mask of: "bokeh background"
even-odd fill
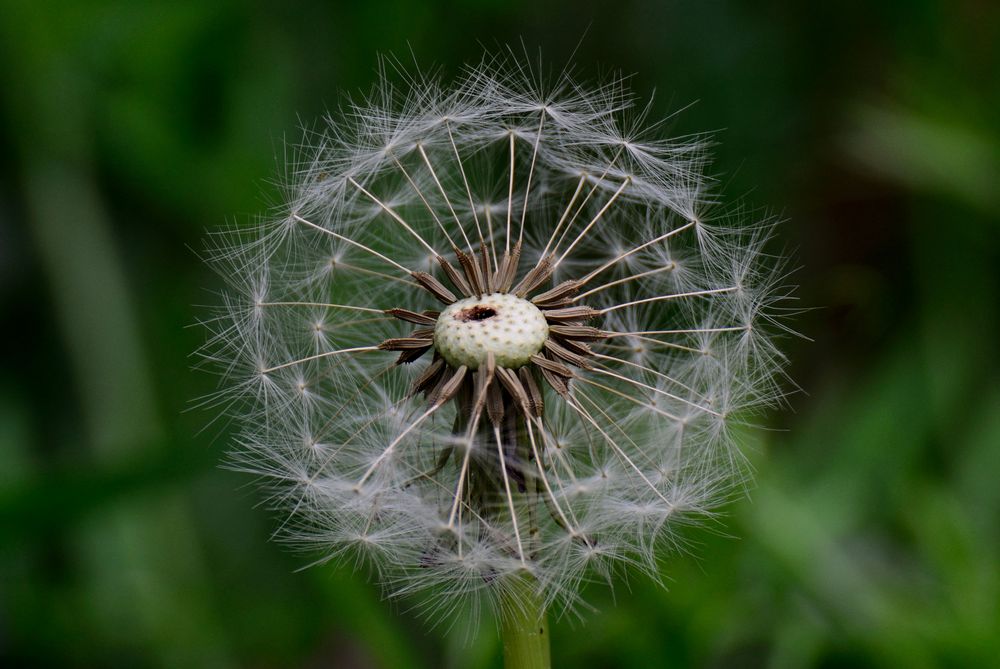
[[[196,257],[206,231],[228,222],[247,223],[274,201],[283,148],[349,92],[370,86],[380,52],[449,72],[508,42],[559,67],[572,55],[584,78],[621,69],[641,94],[655,93],[654,117],[678,111],[670,132],[716,131],[715,173],[729,205],[786,218],[779,240],[794,251],[803,313],[794,325],[813,341],[788,339],[792,376],[803,389],[746,444],[758,476],[750,496],[726,507],[725,531],[690,531],[692,555],[670,557],[664,564],[666,591],[641,578],[589,596],[599,611],[554,623],[554,656],[564,667],[988,667],[1000,659],[1000,100],[1000,6],[989,0],[846,2],[448,0],[436,3],[392,2],[0,0],[0,531],[0,664],[6,667],[500,667],[500,649],[488,621],[472,642],[463,626],[431,628],[400,603],[387,604],[361,574],[328,566],[297,572],[307,561],[268,540],[273,524],[244,477],[218,468],[226,443],[225,426],[202,430],[213,415],[189,407],[215,386],[214,377],[191,370],[203,333],[192,325],[220,282]]]

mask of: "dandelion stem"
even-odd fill
[[[524,577],[513,582],[502,598],[501,623],[505,669],[548,669],[551,667],[548,624],[544,608],[539,596],[534,578]]]

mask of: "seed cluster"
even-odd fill
[[[505,253],[498,269],[493,271],[489,260],[497,250],[483,245],[477,263],[459,249],[454,249],[462,274],[444,258],[438,255],[437,261],[464,299],[460,299],[442,285],[429,282],[429,276],[414,272],[413,276],[428,293],[447,306],[442,312],[425,311],[420,314],[396,307],[385,312],[399,319],[419,325],[408,337],[386,339],[378,345],[381,350],[400,351],[397,364],[412,362],[433,349],[433,361],[413,383],[411,393],[422,393],[430,405],[437,406],[454,399],[462,391],[474,398],[473,413],[479,412],[490,401],[489,419],[498,424],[508,410],[520,411],[526,418],[540,415],[543,404],[537,385],[538,376],[560,395],[567,395],[574,368],[589,368],[590,342],[603,338],[606,333],[584,324],[601,312],[573,301],[581,282],[569,279],[548,290],[536,292],[550,279],[555,267],[553,255],[545,256],[512,288],[520,256],[520,244]]]
[[[498,366],[516,369],[529,363],[530,357],[540,352],[548,335],[548,324],[542,312],[528,301],[509,294],[493,293],[488,295],[460,300],[444,309],[437,321],[434,332],[434,349],[451,366],[456,367],[464,365],[473,370],[486,362],[487,354],[493,354]]]
[[[401,95],[386,82],[332,125],[298,165],[283,217],[226,237],[213,256],[232,288],[212,329],[208,357],[229,379],[217,399],[241,425],[234,465],[268,481],[269,500],[287,516],[281,530],[295,545],[320,546],[328,558],[348,557],[372,565],[391,594],[431,593],[436,617],[468,595],[501,601],[505,592],[523,592],[525,577],[545,601],[574,605],[584,579],[608,580],[622,564],[638,566],[657,576],[662,552],[678,546],[677,527],[710,513],[744,474],[730,428],[733,421],[781,399],[775,379],[785,360],[773,342],[782,298],[780,270],[763,250],[771,225],[717,223],[709,217],[702,141],[651,138],[628,113],[634,101],[620,80],[591,89],[565,76],[544,87],[523,63],[487,59],[450,89],[418,76]]]

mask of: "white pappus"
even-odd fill
[[[703,138],[659,139],[621,80],[589,88],[565,73],[548,81],[515,59],[488,58],[447,87],[435,78],[410,75],[400,89],[383,76],[371,94],[330,119],[324,131],[310,134],[300,162],[288,167],[287,202],[270,220],[249,229],[215,235],[210,258],[228,282],[221,311],[210,320],[205,356],[225,374],[216,400],[239,427],[233,466],[260,476],[282,516],[280,535],[297,545],[321,551],[322,560],[344,558],[370,565],[390,595],[426,593],[437,616],[473,595],[501,604],[514,583],[528,583],[546,605],[574,606],[584,580],[611,580],[618,566],[635,566],[657,577],[657,557],[677,545],[676,528],[705,517],[744,480],[745,468],[730,436],[731,423],[779,400],[781,309],[781,261],[762,252],[772,224],[712,219]]]

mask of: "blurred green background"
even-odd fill
[[[804,388],[747,443],[758,481],[749,498],[729,505],[723,528],[689,532],[693,555],[672,557],[664,563],[667,591],[636,577],[615,592],[588,593],[598,612],[555,622],[553,655],[563,667],[987,667],[1000,660],[1000,123],[1000,9],[990,0],[843,2],[453,0],[426,5],[410,2],[0,1],[0,293],[4,346],[0,371],[0,664],[6,667],[499,667],[501,653],[489,622],[470,645],[466,629],[431,628],[400,604],[386,604],[363,576],[327,566],[296,572],[306,561],[268,540],[273,523],[245,478],[217,467],[226,446],[225,426],[201,431],[212,414],[186,408],[214,388],[214,377],[190,370],[204,333],[191,325],[220,283],[195,255],[205,231],[227,222],[245,223],[278,197],[267,179],[280,171],[284,144],[338,103],[338,91],[369,87],[380,52],[453,71],[488,47],[521,41],[559,67],[573,52],[582,76],[621,69],[641,94],[657,91],[654,117],[689,106],[670,125],[671,132],[717,131],[715,172],[728,202],[787,218],[780,240],[796,251],[802,305],[817,307],[794,322],[813,341],[787,340],[792,376]]]

